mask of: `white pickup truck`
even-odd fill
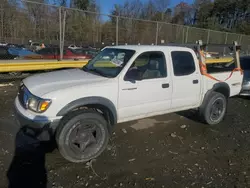
[[[187,47],[169,46],[114,46],[105,48],[82,69],[70,69],[35,75],[27,78],[22,81],[18,95],[15,100],[15,110],[21,125],[43,132],[38,139],[46,139],[47,134],[55,136],[59,150],[63,157],[72,162],[84,162],[97,157],[103,152],[107,145],[113,126],[119,123],[169,113],[191,109],[197,109],[202,119],[208,124],[214,125],[222,121],[226,112],[228,98],[240,93],[243,76],[239,66],[239,49],[234,45],[236,69],[232,73],[224,72],[211,75],[206,73],[205,64],[200,44],[197,51]]]

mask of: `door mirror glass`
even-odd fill
[[[130,71],[129,69],[125,76],[124,80],[127,81],[138,81],[142,80],[142,72],[135,68],[131,68]]]
[[[141,71],[138,71],[137,75],[135,79],[138,81],[141,81],[142,79],[143,74],[142,73]]]

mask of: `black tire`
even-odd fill
[[[210,125],[214,125],[218,124],[224,119],[227,109],[227,99],[223,94],[216,92],[212,92],[207,99],[204,99],[204,101],[200,109],[200,113],[202,120],[206,123]],[[218,109],[217,107],[218,105]]]
[[[71,162],[77,163],[86,162],[90,160],[98,157],[107,147],[110,135],[108,129],[108,123],[100,113],[93,111],[86,111],[82,112],[76,111],[68,116],[67,120],[64,120],[58,128],[56,132],[56,140],[59,151],[63,157],[67,160]],[[89,144],[91,139],[96,141],[96,144]],[[92,126],[96,127],[95,134],[91,128],[88,128]],[[82,150],[82,145],[84,145],[85,151],[79,151]],[[80,130],[80,127],[84,127],[84,130]],[[73,141],[72,137],[76,139]],[[78,142],[85,142],[81,143]],[[76,134],[76,136],[73,135]]]

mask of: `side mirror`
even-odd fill
[[[137,73],[137,77],[136,75],[135,80],[140,81],[142,80],[142,73],[143,72],[139,71]]]
[[[86,65],[90,63],[91,61],[92,60],[88,60],[86,64]]]
[[[125,76],[124,79],[125,81],[129,81],[133,83],[135,83],[135,81],[141,81],[142,79],[142,72],[136,69],[132,69],[134,70],[129,70]]]

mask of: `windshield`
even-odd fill
[[[90,61],[89,62],[85,67],[84,65],[84,70],[88,71],[92,71],[97,73],[103,76],[108,77],[115,77],[120,73],[123,68],[134,54],[136,52],[133,50],[122,49],[114,48],[106,48],[98,54],[95,58]]]

